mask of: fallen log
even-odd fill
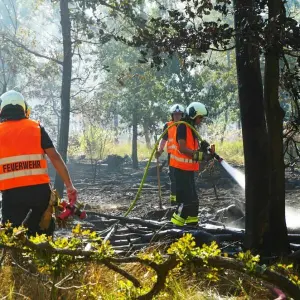
[[[128,225],[126,225],[126,227],[130,232],[140,234],[148,234],[153,232],[149,230],[150,229],[146,230],[143,230],[140,228],[133,227]]]
[[[193,235],[195,239],[197,245],[200,245],[204,243],[208,243],[214,240],[214,236],[204,231],[198,230],[188,230],[174,229],[170,229],[168,230],[164,230],[156,233],[148,234],[140,237],[143,242],[148,242],[148,243],[152,241],[154,242],[163,239],[171,239],[169,238],[177,239],[182,237],[185,233],[189,233]]]
[[[290,243],[293,243],[300,244],[300,234],[288,234],[288,239]]]
[[[112,220],[119,220],[121,224],[128,223],[142,225],[149,228],[158,229],[167,224],[165,223],[167,222],[160,222],[148,220],[143,220],[139,218],[129,218],[120,216],[116,216],[102,213],[97,213],[98,216],[106,218]],[[169,226],[173,227],[173,225],[171,224],[167,226]],[[99,222],[99,220],[96,221]]]
[[[115,234],[108,239],[111,241],[124,239],[128,240],[142,237],[144,234],[133,233],[119,234],[118,233],[120,232],[117,232],[117,234]]]
[[[142,249],[142,248],[146,248],[149,247],[149,243],[143,243],[139,244],[129,245],[130,244],[125,245],[113,246],[113,249],[117,251],[122,250],[127,251],[125,252],[130,252]]]
[[[119,246],[128,245],[130,248],[130,245],[134,245],[142,243],[142,239],[141,238],[137,238],[135,239],[127,240],[121,239],[123,240],[114,240],[110,241],[112,246]],[[149,244],[148,245],[149,247]]]
[[[290,247],[292,251],[296,251],[300,250],[300,244],[298,244],[290,243]]]

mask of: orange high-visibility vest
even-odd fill
[[[176,147],[175,151],[172,152],[170,158],[170,166],[183,170],[190,171],[198,171],[199,169],[199,162],[197,162],[193,161],[191,157],[184,154],[179,151],[179,145],[177,141],[176,142]],[[186,147],[192,150],[198,150],[199,146],[197,138],[194,137],[191,129],[187,126],[186,127]]]
[[[175,151],[177,147],[176,144],[176,126],[172,126],[172,127],[168,129],[168,135],[167,148],[167,152],[171,154],[171,153]],[[169,121],[171,122],[167,122],[167,126],[169,127],[170,126],[175,122],[173,121]]]
[[[48,175],[47,164],[44,151],[41,146],[41,130],[39,122],[27,119],[23,119],[16,121],[6,121],[0,124],[0,191],[20,187],[40,184],[49,183],[50,179]]]

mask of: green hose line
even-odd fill
[[[148,170],[153,157],[158,147],[160,141],[170,128],[177,125],[182,124],[189,126],[196,135],[198,137],[199,141],[202,141],[202,138],[194,127],[188,123],[184,121],[177,121],[179,122],[175,122],[167,128],[164,131],[160,136],[156,143],[155,144],[150,157],[147,164],[138,190],[134,200],[133,201],[128,209],[124,215],[126,217],[132,210],[135,207],[136,203],[140,196],[145,180],[147,176]]]

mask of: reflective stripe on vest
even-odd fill
[[[0,166],[4,164],[14,163],[15,162],[30,161],[34,161],[41,160],[45,159],[45,155],[41,154],[30,154],[28,155],[22,155],[9,157],[3,158],[0,159]]]
[[[168,149],[173,150],[177,149],[176,145],[172,144],[174,145],[168,146]]]
[[[175,156],[177,155],[172,154],[171,155],[170,157],[175,160],[180,162],[194,164],[192,163],[196,163],[191,159],[186,158]]]
[[[10,179],[25,176],[47,174],[47,163],[44,155],[40,154],[32,154],[30,155],[23,155],[4,158],[0,159],[0,180]]]
[[[193,161],[191,157],[184,154],[179,151],[179,146],[177,142],[173,144],[177,147],[176,148],[171,154],[170,159],[170,166],[183,170],[190,171],[198,171],[199,169],[199,162],[197,162]],[[198,140],[194,137],[191,129],[187,126],[186,127],[186,147],[191,150],[197,150],[199,147]]]
[[[9,173],[5,174],[0,174],[0,180],[2,180],[16,178],[24,176],[37,175],[47,174],[47,169],[33,169],[31,170],[26,170],[14,172]]]
[[[21,187],[49,183],[50,181],[47,170],[47,161],[45,157],[45,153],[41,145],[41,128],[38,121],[26,119],[11,121],[7,121],[0,123],[0,191]]]

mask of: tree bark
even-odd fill
[[[68,139],[69,133],[70,111],[70,93],[71,85],[72,63],[72,50],[71,33],[71,29],[70,12],[68,6],[68,0],[60,0],[60,8],[61,22],[63,42],[63,54],[64,52],[63,65],[62,83],[61,92],[61,118],[58,145],[58,150],[62,157],[66,163],[67,157]],[[61,197],[63,194],[63,190],[64,186],[62,181],[58,174],[56,174],[55,181],[55,187]]]
[[[268,205],[269,201],[268,180],[268,151],[266,122],[264,113],[263,98],[263,88],[260,68],[259,53],[249,33],[249,28],[253,23],[253,16],[254,12],[252,0],[235,0],[235,27],[237,32],[236,45],[236,59],[238,83],[238,88],[241,116],[244,149],[246,182],[246,188],[245,192],[246,196],[246,235],[244,244],[246,248],[262,253],[266,245],[265,235],[268,224]]]
[[[222,145],[224,141],[224,136],[227,128],[228,122],[228,118],[229,102],[228,105],[225,109],[224,120],[224,122],[221,134],[221,138],[220,141]]]
[[[137,146],[138,128],[137,114],[134,112],[133,111],[132,118],[132,166],[134,169],[138,169],[138,165]]]
[[[183,78],[181,71],[179,70],[177,75],[178,75],[179,80],[181,88],[181,92],[183,93],[186,106],[188,106],[190,104],[190,100],[188,95],[186,91],[186,89],[184,85]]]
[[[119,142],[118,135],[119,137],[119,130],[118,132],[119,124],[119,118],[117,113],[115,113],[113,117],[114,123],[114,142],[116,146]]]
[[[285,217],[285,173],[283,147],[283,121],[284,113],[279,103],[279,61],[282,48],[280,41],[280,27],[284,18],[282,11],[283,4],[281,0],[268,0],[269,17],[269,21],[266,39],[268,43],[268,48],[266,49],[265,60],[264,100],[267,123],[269,148],[269,161],[270,165],[269,182],[269,197],[270,201],[269,206],[269,237],[276,236],[276,238],[271,238],[269,242],[269,251],[271,255],[282,255],[288,253],[290,250],[288,239]]]

